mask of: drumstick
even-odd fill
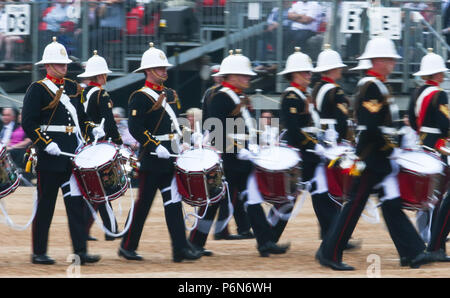
[[[65,152],[61,152],[60,155],[62,155],[70,157],[76,157],[76,155],[74,154],[69,153]]]

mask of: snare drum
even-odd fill
[[[398,177],[401,197],[405,208],[414,210],[427,209],[436,204],[438,200],[434,193],[435,190],[439,185],[444,169],[444,164],[438,157],[432,154],[421,151],[408,151],[401,154],[397,160],[400,167],[400,171]]]
[[[298,185],[301,175],[300,163],[301,159],[298,152],[292,148],[284,145],[280,145],[282,146],[262,148],[258,157],[253,160],[255,167],[255,175],[258,187],[261,194],[265,201],[275,204],[288,202],[291,198],[295,198],[300,192]]]
[[[226,189],[222,178],[223,174],[220,155],[214,149],[207,147],[190,150],[181,153],[175,162],[175,174],[178,191],[181,196],[183,201],[192,206],[204,206],[210,203],[216,203],[225,195]]]
[[[119,151],[121,161],[124,166],[125,170],[127,174],[130,178],[137,178],[138,174],[137,173],[137,169],[139,168],[140,164],[136,155],[132,149],[128,146],[126,145],[122,145]]]
[[[334,197],[338,198],[342,198],[349,194],[350,189],[352,180],[350,173],[353,163],[354,162],[347,158],[343,157],[336,162],[331,166],[326,166],[326,172],[328,188],[328,192]],[[327,148],[326,149],[324,154],[328,161],[328,163],[343,155],[345,151],[346,152],[354,150],[351,146],[341,145]]]
[[[16,190],[20,183],[19,175],[17,170],[14,164],[11,160],[7,151],[6,150],[6,146],[0,145],[0,199],[5,197]]]
[[[123,195],[127,190],[129,186],[129,181],[126,176],[124,168],[121,162],[118,147],[109,142],[99,142],[95,145],[89,144],[81,148],[73,159],[73,172],[83,196],[87,199],[94,203],[103,203],[107,200],[112,201]]]

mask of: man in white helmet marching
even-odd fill
[[[397,59],[401,58],[396,52],[394,43],[390,40],[382,37],[375,37],[366,44],[365,52],[357,59],[370,59],[373,66],[367,72],[367,76],[359,81],[355,102],[355,116],[360,132],[357,143],[356,152],[357,157],[350,194],[336,221],[325,237],[315,257],[321,265],[337,270],[354,270],[354,268],[342,262],[343,251],[354,230],[368,199],[370,194],[375,191],[379,194],[382,212],[391,237],[399,254],[402,266],[408,265],[412,268],[417,268],[428,261],[428,254],[424,253],[425,245],[412,224],[402,209],[402,203],[397,179],[398,167],[394,160],[399,154],[397,146],[392,140],[395,133],[391,116],[389,99],[391,95],[388,88],[385,84],[386,78],[393,70]]]
[[[342,61],[340,55],[335,51],[331,50],[329,45],[325,45],[325,49],[319,54],[316,68],[313,71],[321,74],[321,79],[314,87],[312,93],[312,97],[320,116],[320,122],[322,129],[325,129],[325,141],[332,144],[341,142],[343,140],[349,140],[352,138],[347,135],[347,122],[349,110],[349,100],[345,95],[343,89],[336,83],[342,76],[342,71],[346,66]]]
[[[250,87],[250,78],[257,74],[252,71],[250,60],[237,49],[234,54],[231,50],[229,55],[223,59],[218,75],[223,75],[222,88],[215,93],[207,104],[206,114],[208,118],[215,118],[223,129],[223,138],[215,141],[215,148],[222,152],[223,168],[229,187],[229,191],[234,209],[241,212],[243,216],[235,216],[239,234],[251,238],[250,225],[255,235],[260,255],[266,257],[270,254],[281,254],[286,252],[288,247],[279,246],[272,242],[271,229],[262,208],[259,204],[247,206],[247,217],[242,208],[247,199],[247,195],[244,196],[244,192],[247,188],[247,180],[253,168],[250,158],[251,152],[245,148],[256,145],[255,140],[256,128],[250,114],[250,101],[243,91]],[[212,221],[210,221],[210,225],[191,234],[190,240],[196,246],[202,248],[205,244]],[[241,129],[227,125],[227,123],[237,123],[246,124]],[[244,133],[246,137],[242,139],[242,134],[235,133],[237,130]],[[216,203],[214,213],[219,205]],[[247,230],[239,230],[245,227]]]
[[[424,84],[416,89],[411,96],[408,112],[411,126],[419,134],[421,142],[425,146],[438,152],[441,156],[442,161],[447,165],[449,152],[446,146],[446,140],[449,130],[449,118],[448,99],[446,91],[439,87],[444,80],[445,74],[448,70],[442,57],[434,53],[429,48],[429,53],[422,58],[420,70],[413,75],[422,77],[425,81]],[[433,216],[437,215],[436,219],[432,221],[431,230],[431,234],[426,251],[430,252],[432,261],[437,261],[450,262],[450,258],[446,254],[446,239],[449,233],[450,227],[450,194],[448,190],[448,177],[449,173],[447,170],[444,174],[443,181],[447,181],[447,185],[440,189],[444,192],[441,195],[442,200],[439,207],[435,208]]]
[[[38,205],[32,228],[32,247],[33,251],[32,262],[36,264],[54,264],[54,260],[47,255],[47,247],[49,232],[59,188],[62,189],[67,212],[74,253],[78,255],[82,264],[87,263],[93,263],[99,261],[100,257],[96,255],[88,255],[87,250],[87,235],[84,208],[86,207],[72,172],[72,164],[70,158],[60,154],[64,152],[73,154],[77,148],[83,145],[93,135],[82,135],[87,131],[99,137],[104,136],[102,128],[89,125],[81,101],[81,87],[75,82],[65,78],[67,71],[67,64],[71,63],[64,46],[58,43],[54,37],[54,41],[45,48],[42,59],[36,65],[45,65],[47,76],[42,80],[32,83],[26,92],[23,103],[22,126],[28,137],[32,139],[33,143],[37,150],[37,183]]]
[[[164,52],[156,48],[150,42],[150,48],[143,54],[140,67],[133,72],[143,72],[146,78],[145,86],[132,93],[129,99],[129,130],[131,134],[140,144],[139,193],[132,218],[132,222],[128,231],[123,237],[119,250],[119,255],[129,260],[142,260],[142,256],[136,252],[145,222],[158,188],[161,193],[163,201],[166,221],[172,244],[173,262],[179,262],[186,260],[194,260],[200,258],[201,254],[191,249],[186,238],[181,198],[176,198],[172,194],[171,185],[174,173],[173,159],[172,155],[178,147],[178,141],[182,134],[177,118],[181,108],[179,100],[175,90],[165,87],[164,82],[168,79],[167,68],[171,66]]]
[[[107,75],[112,72],[109,70],[105,59],[97,54],[97,51],[94,51],[94,55],[87,61],[85,71],[77,76],[77,77],[85,79],[88,81],[88,86],[83,91],[82,98],[84,109],[87,114],[94,123],[100,124],[103,118],[104,122],[105,140],[111,138],[112,142],[118,145],[122,145],[123,143],[120,135],[112,112],[113,104],[110,96],[103,87],[107,81]],[[103,222],[106,228],[111,231],[111,222],[108,213],[104,204],[94,204],[94,209],[98,209]],[[93,219],[89,210],[88,210],[88,232],[93,222]],[[105,234],[105,240],[114,240],[115,238]],[[117,231],[117,223],[115,223],[116,229]]]
[[[278,75],[283,75],[289,82],[289,87],[282,93],[281,104],[281,122],[287,129],[286,136],[288,144],[296,148],[300,149],[303,162],[302,182],[310,185],[309,191],[311,194],[313,207],[319,222],[320,230],[320,236],[323,237],[329,229],[334,217],[339,213],[339,206],[329,199],[328,194],[328,189],[324,169],[325,165],[321,160],[324,148],[318,141],[318,136],[320,121],[318,113],[314,108],[312,100],[307,90],[311,81],[313,66],[310,57],[300,51],[300,48],[296,47],[295,52],[288,57],[285,69]],[[288,221],[279,220],[278,225],[275,229],[279,235]]]

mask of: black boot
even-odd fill
[[[277,244],[271,241],[269,241],[264,244],[258,246],[258,250],[260,254],[261,257],[269,257],[270,254],[283,254],[287,252],[290,247],[290,244]]]
[[[173,261],[176,262],[181,262],[184,260],[194,260],[199,259],[202,255],[202,253],[200,252],[191,250],[189,247],[186,247],[175,251],[174,249],[173,254]]]

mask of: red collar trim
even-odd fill
[[[229,88],[235,92],[235,93],[240,94],[242,93],[242,90],[225,81],[224,81],[221,83],[223,87],[225,87]]]
[[[157,91],[161,91],[165,88],[163,87],[165,86],[161,85],[154,84],[148,81],[145,81],[145,86],[152,89],[153,90]]]
[[[381,81],[384,82],[386,81],[386,77],[372,70],[368,70],[367,73],[367,75],[375,77]]]
[[[96,82],[92,81],[91,80],[88,84],[88,86],[91,86],[102,87],[102,85]]]
[[[437,86],[438,88],[439,84],[439,83],[435,81],[431,80],[426,80],[425,84],[428,85]]]
[[[296,88],[303,92],[306,92],[306,88],[294,82],[290,82],[290,84],[291,86]]]
[[[336,82],[331,78],[326,76],[322,76],[321,79],[322,80],[329,83],[336,84]]]
[[[61,79],[53,77],[48,74],[47,74],[46,78],[50,80],[54,83],[60,85],[64,84],[64,78]]]

